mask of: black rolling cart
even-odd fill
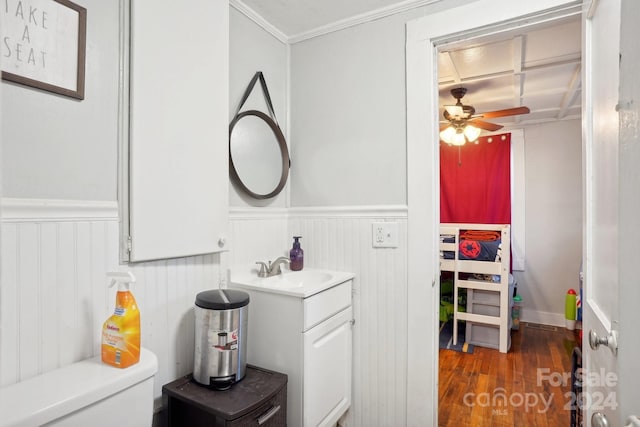
[[[167,400],[167,426],[176,426],[247,427],[251,426],[270,427],[279,427],[286,426],[286,415],[287,375],[280,373],[248,365],[245,376],[241,381],[236,383],[228,390],[221,391],[210,389],[195,382],[190,374],[163,386],[163,394]]]

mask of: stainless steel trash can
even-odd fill
[[[246,368],[246,345],[248,322],[249,294],[240,290],[218,289],[201,292],[197,294],[195,304],[195,343],[193,379],[199,383],[220,390],[229,389],[233,383],[240,381],[244,377]]]

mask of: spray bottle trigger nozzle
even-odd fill
[[[136,281],[135,277],[132,272],[108,272],[106,276],[112,279],[109,285],[109,289],[117,283],[127,284],[132,283]]]

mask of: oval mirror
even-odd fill
[[[240,189],[250,196],[259,199],[266,199],[276,196],[284,187],[288,176],[289,166],[289,156],[285,138],[277,124],[268,115],[256,110],[250,110],[238,114],[230,124],[229,135],[230,172],[233,180]]]

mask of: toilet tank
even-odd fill
[[[158,364],[155,354],[143,347],[138,363],[125,369],[116,368],[102,363],[100,356],[84,360],[0,389],[0,426],[38,426],[42,425],[63,426],[81,426],[85,425],[94,427],[109,426],[151,426],[153,415],[153,383]]]

